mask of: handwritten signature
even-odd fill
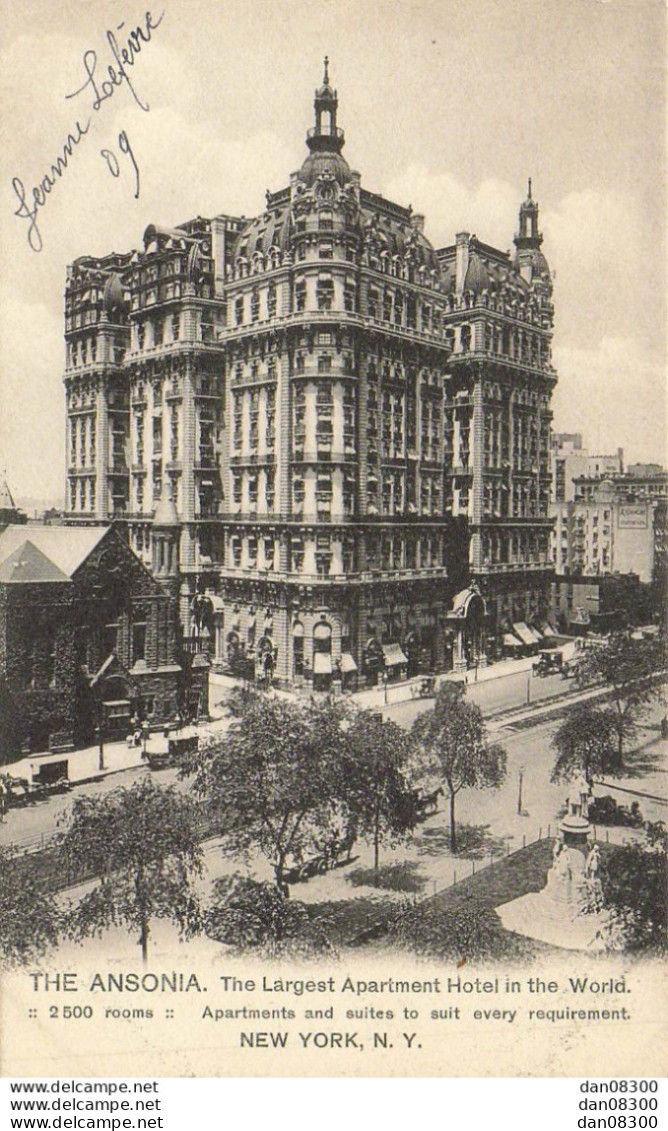
[[[83,65],[86,77],[82,85],[65,98],[69,100],[88,94],[92,98],[90,115],[84,120],[78,118],[67,135],[61,151],[37,184],[28,192],[19,176],[12,179],[12,188],[19,203],[14,215],[28,223],[27,238],[30,248],[35,252],[42,252],[43,242],[38,222],[39,210],[44,208],[51,193],[66,173],[76,149],[88,135],[93,119],[93,114],[98,113],[119,88],[126,86],[134,101],[142,111],[149,112],[150,106],[139,95],[129,69],[134,67],[143,48],[151,42],[154,32],[162,23],[164,12],[156,19],[147,11],[142,25],[136,26],[127,37],[123,45],[119,45],[114,31],[107,30],[106,37],[114,62],[98,73],[98,53],[90,48],[83,53]],[[118,138],[119,150],[131,160],[135,176],[135,198],[139,197],[140,185],[139,169],[126,132],[122,129]],[[112,177],[120,177],[120,164],[113,150],[105,147],[100,153]],[[121,31],[126,26],[124,21],[117,26],[116,31]]]

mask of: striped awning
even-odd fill
[[[538,639],[524,622],[513,623],[513,629],[515,633],[519,638],[523,644],[531,646],[536,643]]]
[[[517,648],[523,646],[521,641],[511,633],[505,633],[503,637],[503,643],[504,647],[510,647]]]
[[[391,643],[382,645],[382,649],[385,666],[390,667],[402,665],[406,665],[408,660],[399,643]]]
[[[331,654],[319,652],[315,652],[313,659],[313,671],[314,675],[332,674],[332,663]]]
[[[340,669],[342,673],[354,672],[358,670],[357,665],[353,657],[350,653],[342,653],[340,659]]]

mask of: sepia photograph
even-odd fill
[[[662,0],[177,0],[147,12],[123,0],[1,0],[0,386],[0,1064],[4,1077],[481,1076],[665,1076],[668,828],[668,471],[666,467],[666,8]]]

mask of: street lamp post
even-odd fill
[[[531,672],[529,672],[527,679],[527,684],[526,701],[527,705],[531,705]]]
[[[525,766],[521,766],[519,770],[518,787],[517,814],[521,816],[523,812],[523,779]]]
[[[98,771],[104,771],[105,769],[104,757],[103,722],[103,709],[102,702],[98,701],[98,724],[96,728],[96,733],[98,745]]]

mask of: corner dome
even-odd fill
[[[116,317],[121,317],[127,313],[127,305],[124,295],[120,276],[116,274],[111,274],[107,280],[104,288],[103,297],[103,305],[105,314],[112,320]]]
[[[533,256],[533,261],[534,275],[546,276],[549,280],[550,276],[550,271],[548,263],[542,251],[536,250]]]
[[[310,188],[318,179],[331,177],[342,187],[352,180],[352,172],[346,160],[340,152],[334,152],[327,150],[316,150],[307,156],[298,174],[298,178]]]

